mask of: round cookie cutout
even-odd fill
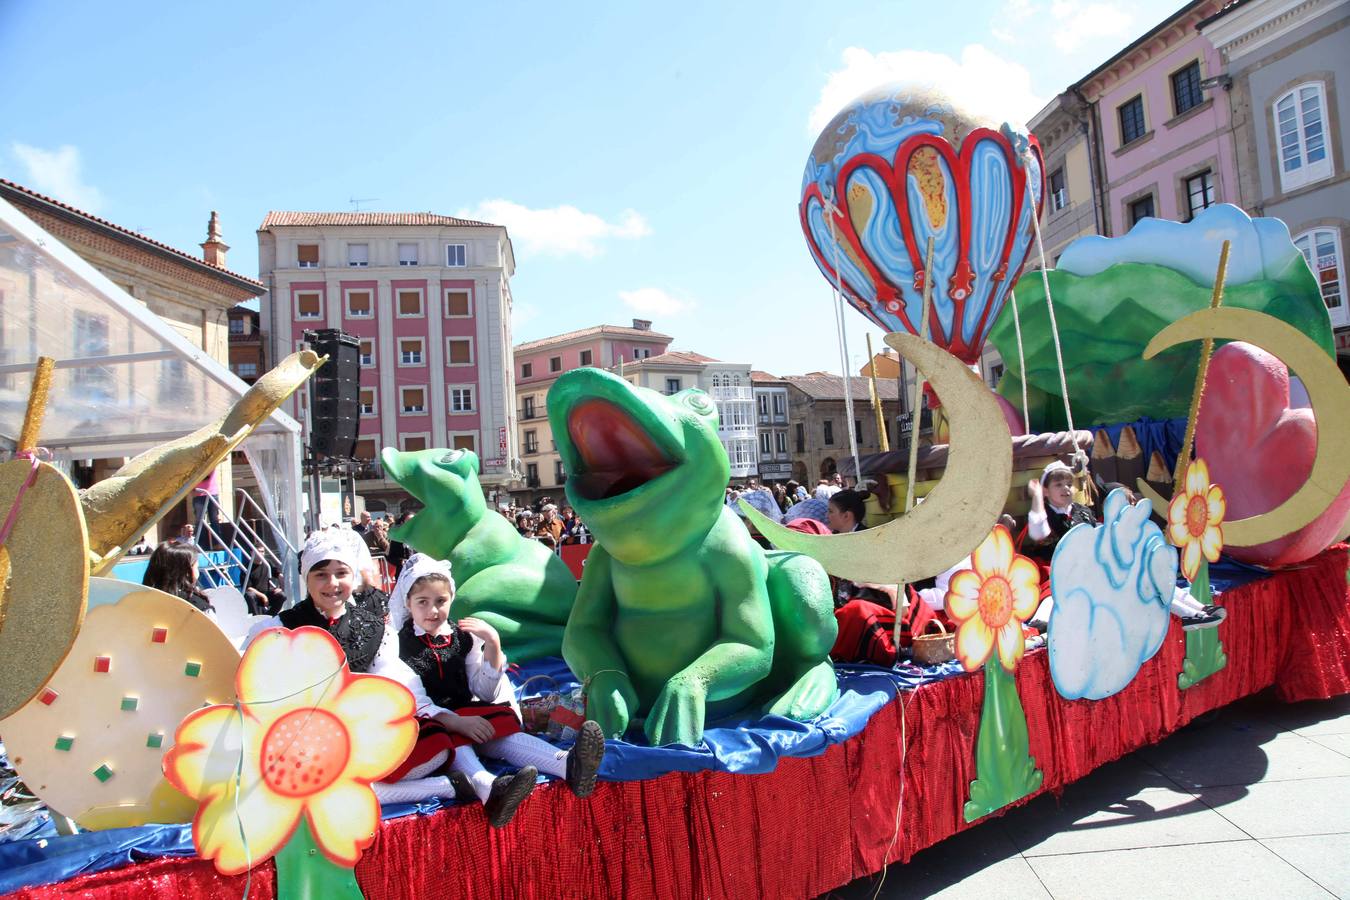
[[[160,764],[183,717],[204,705],[233,703],[239,653],[211,619],[184,601],[160,591],[112,579],[91,578],[88,616],[68,656],[37,697],[0,724],[12,763],[25,784],[52,809],[71,817],[84,828],[103,829],[143,824],[190,821],[198,805],[167,785]]]
[[[88,539],[82,510],[73,485],[57,469],[45,463],[38,463],[35,480],[23,495],[6,545],[0,548],[0,719],[11,714],[35,697],[68,654],[85,617],[88,576]],[[7,515],[33,467],[29,460],[17,459],[0,465],[0,522]]]

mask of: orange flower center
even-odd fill
[[[1203,535],[1208,524],[1208,512],[1206,498],[1201,495],[1194,495],[1188,501],[1185,514],[1187,531],[1194,538],[1198,538]]]
[[[330,713],[319,709],[302,709],[285,714],[272,725],[263,740],[261,748],[262,778],[273,791],[284,796],[301,797],[315,794],[332,784],[341,774],[350,758],[351,748],[348,732],[339,719]]]
[[[1009,583],[1003,576],[992,576],[983,581],[980,588],[978,602],[979,616],[990,629],[999,629],[1008,622],[1012,615],[1013,603],[1013,593]]]

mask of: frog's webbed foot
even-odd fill
[[[650,743],[654,746],[673,744],[696,746],[701,742],[704,728],[706,704],[706,688],[695,679],[678,675],[669,680],[658,696],[645,720],[644,729]]]
[[[838,682],[832,665],[828,659],[807,670],[785,691],[764,707],[766,713],[803,721],[814,717],[825,711],[838,697]]]

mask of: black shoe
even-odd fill
[[[574,746],[568,754],[566,768],[566,782],[574,794],[581,799],[587,797],[594,791],[598,770],[605,754],[605,741],[603,733],[598,723],[588,720],[582,725]]]
[[[1227,613],[1226,608],[1211,604],[1204,606],[1205,612],[1211,615],[1217,616],[1220,621],[1226,619]]]
[[[1041,635],[1045,635],[1048,631],[1048,622],[1037,619],[1032,619],[1026,623],[1027,626],[1035,630]]]
[[[1205,607],[1204,611],[1178,616],[1182,624],[1183,631],[1192,631],[1216,627],[1226,618],[1226,612],[1216,607]]]
[[[494,781],[488,798],[484,805],[484,811],[490,825],[495,828],[504,827],[513,817],[518,807],[534,789],[538,774],[537,769],[533,766],[525,766],[514,774],[500,776]]]
[[[468,802],[477,800],[477,796],[468,778],[463,772],[452,770],[446,775],[454,791],[454,799],[458,802]]]

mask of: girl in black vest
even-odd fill
[[[597,723],[585,721],[572,751],[562,751],[539,738],[522,732],[512,686],[505,673],[506,661],[496,629],[479,618],[468,618],[453,622],[448,613],[455,592],[449,563],[416,553],[405,561],[391,600],[391,615],[402,624],[397,634],[400,657],[421,679],[424,688],[439,706],[454,710],[447,716],[437,716],[432,723],[423,723],[422,740],[430,742],[435,731],[443,731],[448,744],[455,749],[451,770],[463,774],[484,806],[490,825],[503,826],[534,787],[538,772],[564,779],[579,798],[591,794],[604,752],[604,737]],[[479,754],[522,767],[515,773],[494,778],[481,765]]]

